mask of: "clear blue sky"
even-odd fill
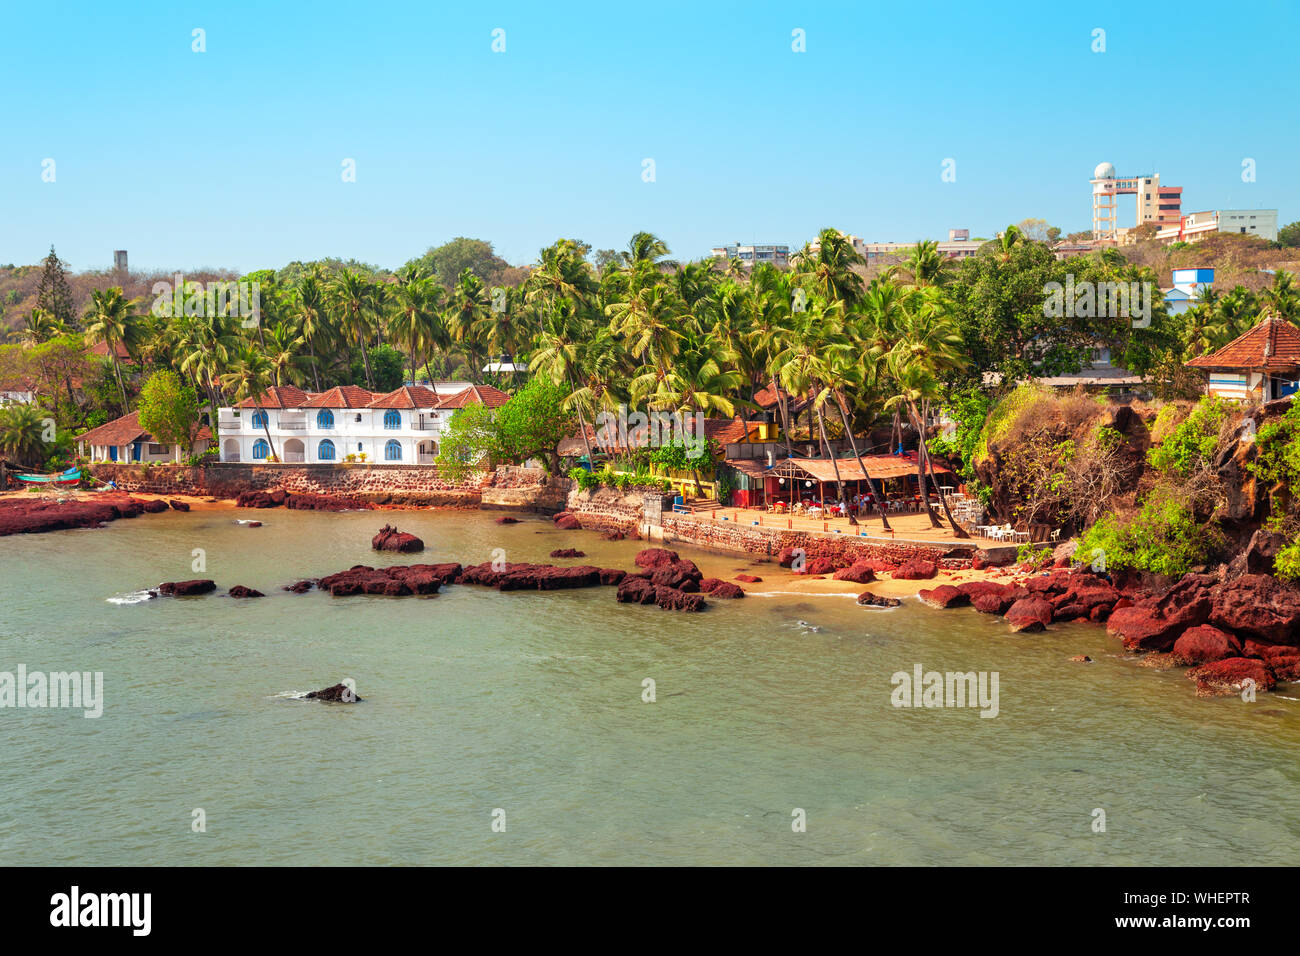
[[[1121,174],[1159,171],[1165,184],[1184,186],[1184,211],[1221,207],[1277,207],[1283,224],[1300,218],[1295,40],[1300,17],[1295,3],[864,3],[404,3],[88,2],[7,4],[0,41],[0,77],[6,92],[0,138],[0,262],[38,262],[52,242],[75,269],[107,267],[114,248],[128,248],[132,268],[261,268],[335,254],[393,267],[458,234],[486,238],[511,262],[526,263],[559,235],[620,249],[637,229],[656,231],[683,260],[735,239],[801,244],[827,224],[875,241],[943,237],[951,226],[988,236],[1005,223],[1036,215],[1069,231],[1090,227],[1089,178],[1096,163],[1111,160]],[[190,51],[195,27],[206,30],[206,54]],[[1106,30],[1106,52],[1091,52],[1093,28]],[[356,160],[356,183],[341,182],[343,159]],[[791,52],[793,29],[806,31],[806,53]],[[491,52],[493,29],[506,30],[506,52]],[[1241,181],[1245,157],[1257,161],[1256,182]],[[946,158],[956,160],[956,182],[940,179]],[[656,182],[641,180],[645,158],[656,161]],[[40,180],[46,158],[55,159],[55,183]]]

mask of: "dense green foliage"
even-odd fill
[[[1231,412],[1231,406],[1223,399],[1207,396],[1197,405],[1186,419],[1172,430],[1165,439],[1149,451],[1149,460],[1154,469],[1187,479],[1195,472],[1208,466],[1218,443],[1221,429]]]
[[[530,379],[496,414],[494,424],[494,442],[503,461],[523,462],[536,458],[542,460],[552,474],[558,473],[559,459],[557,450],[559,443],[571,434],[573,429],[572,415],[565,409],[568,390],[541,376]]]
[[[185,445],[187,450],[198,429],[200,409],[198,398],[193,388],[186,384],[173,371],[162,369],[153,373],[141,390],[138,408],[140,425],[161,443]]]
[[[492,467],[499,458],[493,412],[484,405],[474,404],[457,411],[443,433],[436,462],[441,474],[453,482],[463,481],[470,473]]]
[[[1082,535],[1076,556],[1086,563],[1093,563],[1098,550],[1103,556],[1106,570],[1137,570],[1174,576],[1183,574],[1206,559],[1215,538],[1209,529],[1199,526],[1187,504],[1167,495],[1151,495],[1132,520],[1124,521],[1112,515],[1101,518]]]

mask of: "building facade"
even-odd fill
[[[1278,209],[1224,209],[1192,213],[1158,231],[1155,238],[1162,242],[1196,242],[1210,234],[1221,232],[1254,236],[1276,242],[1278,234]]]
[[[712,248],[711,252],[714,258],[738,259],[748,267],[764,263],[783,267],[789,265],[790,251],[788,245],[776,244],[747,244],[738,243]]]
[[[433,464],[438,454],[441,435],[456,411],[474,403],[497,409],[510,397],[495,388],[460,382],[442,382],[431,385],[405,385],[389,393],[375,394],[356,386],[339,386],[322,393],[309,393],[291,386],[273,387],[256,403],[252,399],[219,410],[220,461],[227,462],[264,462],[276,459],[285,463],[320,463],[358,461],[380,464]]]

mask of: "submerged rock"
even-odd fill
[[[586,557],[584,552],[577,549],[568,548],[566,549],[555,549],[548,555],[553,558],[577,558]]]
[[[735,580],[745,583],[759,583],[763,580],[761,577],[745,573],[735,574]]]
[[[500,516],[495,519],[495,523],[502,525],[519,523],[519,519],[511,516]]]
[[[305,579],[290,585],[283,586],[282,590],[299,594],[304,593],[312,589],[316,582],[310,579]]]

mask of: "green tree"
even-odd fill
[[[495,412],[496,445],[504,459],[519,463],[535,458],[543,460],[552,476],[559,473],[558,444],[573,432],[574,416],[566,409],[567,389],[547,376],[539,375],[532,378],[506,403]]]
[[[442,245],[431,248],[422,256],[407,263],[421,269],[424,274],[434,276],[443,287],[450,290],[455,286],[461,273],[467,269],[485,283],[495,281],[510,265],[494,253],[492,242],[464,237],[457,237]]]
[[[134,312],[139,300],[127,300],[119,286],[104,290],[93,290],[91,303],[85,314],[87,340],[105,345],[121,394],[123,406],[127,405],[126,391],[121,374],[118,352],[119,347],[129,352],[137,340],[140,316]]]
[[[151,375],[141,390],[138,407],[140,425],[162,443],[181,445],[187,454],[199,428],[200,403],[195,390],[170,369],[161,369]]]
[[[0,407],[0,452],[17,465],[27,467],[37,467],[43,463],[49,450],[47,439],[49,414],[29,404],[12,404]]]
[[[497,442],[497,433],[492,410],[481,404],[474,404],[457,411],[444,431],[435,463],[441,475],[451,482],[461,482],[472,472],[492,469],[501,457]]]
[[[37,292],[36,308],[48,313],[61,325],[77,328],[72,292],[66,277],[66,263],[59,259],[52,245],[49,253],[43,262],[43,268]]]

